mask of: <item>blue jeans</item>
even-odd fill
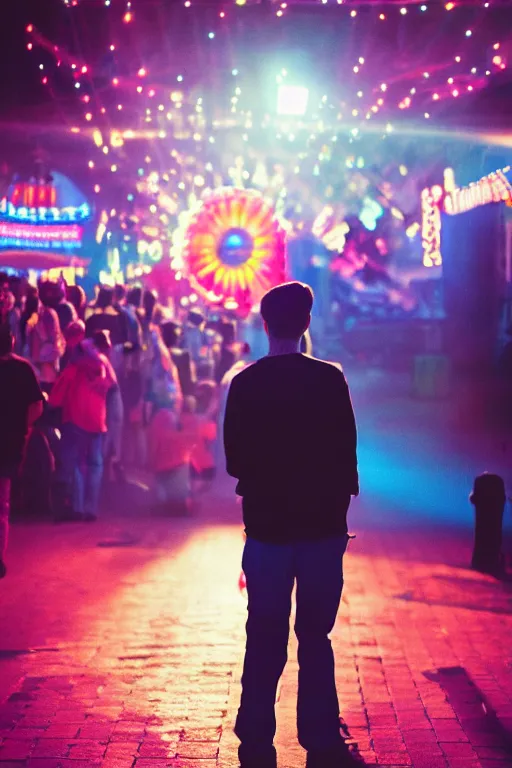
[[[70,423],[65,423],[62,428],[62,435],[59,453],[60,462],[57,478],[69,491],[72,498],[72,507],[74,512],[78,514],[88,513],[93,514],[97,513],[98,504],[103,473],[103,433],[90,433]]]
[[[247,582],[248,604],[247,641],[242,683],[242,696],[235,731],[247,752],[264,754],[271,749],[276,730],[275,703],[278,683],[286,663],[293,586],[297,582],[295,631],[298,641],[299,678],[297,717],[299,742],[306,751],[322,750],[337,746],[340,741],[339,706],[336,689],[334,657],[329,635],[334,626],[341,598],[343,583],[342,561],[349,537],[345,535],[322,540],[284,545],[267,544],[248,538],[244,549],[243,568]]]

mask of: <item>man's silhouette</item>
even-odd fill
[[[308,766],[322,768],[341,765],[348,752],[340,735],[339,711],[334,672],[334,659],[329,635],[334,626],[343,588],[342,560],[347,544],[347,513],[351,497],[359,493],[356,450],[356,427],[348,387],[340,367],[299,353],[300,342],[310,323],[314,295],[307,285],[295,282],[273,288],[262,300],[261,311],[270,344],[270,354],[236,376],[231,384],[225,417],[224,436],[228,473],[238,480],[237,492],[243,499],[243,512],[247,538],[243,559],[248,595],[247,645],[242,682],[242,697],[235,730],[241,742],[239,753],[242,767],[275,768],[275,701],[278,682],[286,664],[292,591],[297,584],[295,631],[299,642],[298,740],[308,753]]]

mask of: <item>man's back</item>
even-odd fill
[[[0,400],[3,406],[0,431],[0,464],[8,462],[18,462],[22,458],[26,435],[28,431],[28,413],[30,405],[42,399],[40,389],[32,367],[29,362],[15,355],[11,355],[0,360]]]
[[[350,496],[358,492],[355,423],[347,385],[341,370],[336,366],[298,353],[272,356],[262,359],[235,377],[230,388],[225,421],[225,443],[228,472],[239,480],[237,491],[244,499],[244,517],[247,533],[258,540],[278,542],[319,538],[346,532],[346,513]]]

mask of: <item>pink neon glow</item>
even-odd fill
[[[22,224],[6,222],[0,222],[0,237],[4,237],[43,242],[52,242],[56,241],[63,242],[80,243],[82,238],[83,228],[77,225],[38,225]]]

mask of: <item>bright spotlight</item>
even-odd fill
[[[279,115],[298,116],[302,116],[306,113],[309,97],[309,89],[305,87],[301,86],[280,85],[278,88],[277,111]]]

